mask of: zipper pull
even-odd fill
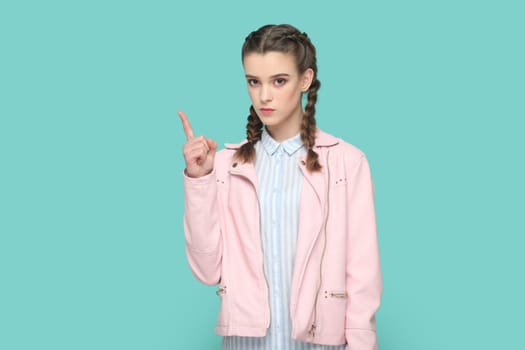
[[[216,292],[217,295],[220,296],[226,293],[226,286],[222,287],[219,287],[217,291]]]
[[[330,292],[330,296],[334,298],[345,299],[347,298],[347,293],[345,292]]]
[[[312,324],[309,331],[308,332],[311,336],[312,338],[315,337],[315,332],[316,328],[315,324]]]

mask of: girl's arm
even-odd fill
[[[375,314],[379,307],[382,291],[382,281],[380,267],[374,200],[374,190],[368,162],[363,153],[356,166],[353,170],[346,170],[353,173],[347,188],[348,208],[348,229],[346,275],[346,284],[348,296],[346,315],[345,332],[347,343],[347,350],[376,350],[377,346]]]
[[[184,227],[186,243],[186,252],[191,270],[196,277],[203,283],[209,285],[213,285],[219,283],[220,279],[220,268],[222,253],[222,247],[219,218],[218,219],[217,185],[215,178],[215,171],[210,172],[212,173],[199,178],[192,178],[184,174],[185,209],[184,218]]]
[[[184,187],[185,201],[184,228],[186,243],[186,252],[191,269],[195,276],[202,282],[209,285],[217,284],[220,279],[220,265],[222,254],[222,249],[217,200],[217,187],[215,179],[214,162],[217,146],[216,142],[203,136],[195,137],[191,126],[187,117],[183,112],[179,112],[182,124],[187,140],[183,148],[183,152],[186,165],[184,172]]]

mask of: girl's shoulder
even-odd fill
[[[364,169],[369,167],[369,163],[364,151],[357,146],[345,140],[322,131],[318,131],[318,136],[320,140],[330,140],[325,144],[332,144],[327,149],[331,156],[327,160],[327,164],[334,174],[339,174],[340,178],[348,178],[351,174],[355,174],[358,169]]]
[[[217,152],[216,157],[218,157],[222,160],[231,160],[236,151],[244,144],[249,141],[246,140],[248,139],[245,139],[239,143],[224,143],[224,148],[223,148]]]
[[[247,142],[246,139],[241,142],[236,144],[232,143],[225,143],[223,148],[217,151],[214,162],[214,166],[218,172],[227,173],[230,168],[234,162],[234,154],[243,144]]]
[[[317,129],[315,147],[318,148],[328,148],[331,152],[343,155],[352,158],[352,157],[359,158],[365,155],[363,150],[357,146],[341,138],[328,133],[320,129]]]

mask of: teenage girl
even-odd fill
[[[223,338],[222,349],[323,349],[376,350],[375,314],[380,304],[382,289],[374,204],[374,191],[367,159],[360,149],[317,128],[315,118],[315,106],[320,83],[317,77],[316,51],[308,36],[290,25],[266,25],[248,35],[242,48],[242,58],[251,104],[246,139],[238,144],[226,144],[226,148],[217,152],[217,142],[203,136],[195,136],[185,113],[179,113],[187,139],[183,149],[186,166],[184,173],[185,204],[184,227],[188,262],[196,278],[208,285],[217,285],[221,304],[216,330]],[[304,110],[300,98],[307,93],[307,101]]]

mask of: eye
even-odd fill
[[[281,86],[285,84],[286,83],[286,79],[280,78],[276,78],[274,82],[276,86]]]
[[[259,82],[257,79],[248,79],[248,85],[252,86],[256,86]]]

